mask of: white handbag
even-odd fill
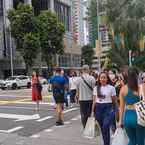
[[[137,123],[140,125],[145,127],[145,97],[143,93],[143,89],[142,85],[140,91],[140,95],[142,99],[142,100],[135,104],[135,108],[137,115]]]

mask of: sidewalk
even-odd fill
[[[94,145],[96,144],[95,139],[88,139],[83,137],[82,134],[83,129],[82,128],[80,121],[80,119],[72,119],[64,125],[65,126],[59,127],[53,126],[53,127],[43,131],[33,136],[28,138],[24,137],[21,137],[16,134],[10,134],[0,133],[0,145]]]

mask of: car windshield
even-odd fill
[[[17,78],[15,77],[10,77],[6,79],[7,81],[11,80],[15,80]]]

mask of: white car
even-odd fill
[[[15,89],[19,88],[24,87],[30,88],[31,86],[31,79],[27,76],[21,75],[19,76],[14,76],[10,77],[4,81],[0,84],[0,88],[4,90],[4,89],[8,88],[7,89],[11,88],[9,89]]]

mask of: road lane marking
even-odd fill
[[[4,118],[9,119],[7,118],[12,119],[17,119],[14,121],[19,121],[30,120],[39,119],[40,118],[39,114],[29,115],[22,115],[14,114],[10,114],[0,113],[0,118]]]
[[[37,104],[35,102],[26,102],[28,101],[25,102],[21,100],[16,100],[18,101],[14,100],[16,101],[0,101],[0,105],[14,104],[31,104],[29,105]],[[44,105],[48,105],[53,106],[56,104],[52,102],[40,102],[40,104]],[[29,101],[31,100],[29,99],[27,99]],[[25,100],[26,100],[26,99],[25,99]]]
[[[78,108],[74,107],[76,108],[72,108],[64,111],[63,112],[65,115],[66,113],[78,110]]]
[[[53,116],[46,116],[48,117],[40,118],[41,119],[35,121],[39,122],[42,122],[46,120],[54,118]]]
[[[34,134],[36,135],[32,135],[31,138],[39,138],[41,136],[38,134]]]
[[[25,127],[22,126],[20,126],[7,130],[0,130],[1,133],[12,133],[21,129]]]
[[[11,133],[19,130],[25,127],[19,126],[8,130],[7,129],[7,133]]]
[[[44,130],[44,132],[52,132],[54,130],[52,129],[48,129]]]
[[[56,103],[46,102],[40,102],[40,106],[42,104],[43,105],[47,105],[54,106],[55,104]],[[31,104],[32,105],[37,103],[34,102],[17,102],[17,104]]]
[[[65,121],[64,124],[67,125],[71,123],[70,121]]]
[[[0,130],[1,133],[7,133],[7,130]]]
[[[20,109],[31,110],[35,110],[35,108],[33,107],[28,107],[14,106],[0,106],[1,109]],[[55,109],[51,108],[52,109],[45,108],[41,108],[40,111],[42,110],[45,111],[51,111]]]
[[[0,101],[1,106],[2,105],[11,104],[16,104],[18,102],[30,101],[30,99],[18,99],[16,100],[11,100],[7,101],[3,100],[5,101]]]

